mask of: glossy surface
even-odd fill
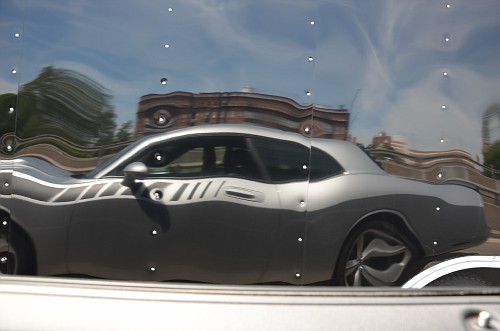
[[[153,0],[146,4],[134,1],[80,1],[67,4],[57,0],[5,0],[0,3],[0,157],[0,201],[3,206],[11,206],[13,159],[24,156],[36,157],[74,174],[87,173],[142,136],[188,126],[221,123],[244,123],[272,127],[299,133],[306,137],[322,137],[358,142],[370,148],[388,172],[397,176],[436,182],[463,180],[478,186],[485,205],[486,218],[493,238],[500,237],[500,99],[500,4],[497,0],[465,1],[345,1],[341,0],[273,1],[167,1]],[[4,232],[10,232],[10,207],[4,207],[0,214]],[[303,198],[308,209],[314,186],[304,183],[299,190],[311,195]],[[498,245],[488,249],[488,254],[500,254]],[[303,222],[316,221],[303,214]]]
[[[27,157],[15,160],[11,206],[2,206],[20,230],[7,242],[18,252],[16,270],[23,274],[33,267],[39,275],[76,274],[103,278],[133,280],[179,280],[228,284],[282,283],[307,284],[333,281],[337,284],[350,286],[371,285],[383,286],[400,284],[419,260],[474,246],[487,239],[489,231],[485,221],[481,198],[477,192],[461,185],[436,185],[389,176],[358,147],[350,143],[332,139],[307,138],[297,134],[246,125],[213,125],[181,129],[144,138],[111,160],[99,171],[75,178],[42,160]],[[30,250],[19,251],[31,243]]]

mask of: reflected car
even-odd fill
[[[0,199],[1,236],[0,247],[2,273],[49,275],[75,275],[122,280],[163,281],[186,281],[227,284],[331,284],[352,286],[365,285],[386,286],[400,284],[419,270],[425,261],[444,259],[449,253],[482,243],[490,235],[484,216],[483,203],[478,192],[464,183],[434,184],[390,176],[359,147],[348,142],[307,136],[257,126],[220,124],[186,128],[146,137],[132,144],[88,174],[73,175],[41,159],[27,157],[1,163],[0,181],[9,185],[2,185]]]

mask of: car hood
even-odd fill
[[[76,179],[72,177],[72,173],[57,167],[50,163],[44,160],[32,157],[25,157],[13,160],[13,167],[14,173],[23,174],[45,181],[53,183],[71,183],[76,181]]]

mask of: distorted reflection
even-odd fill
[[[1,95],[0,100],[2,107],[12,109],[7,113],[2,113],[3,117],[0,126],[0,140],[3,146],[8,146],[4,149],[9,155],[16,151],[16,156],[35,156],[40,157],[69,170],[76,172],[92,169],[99,162],[98,158],[106,150],[116,151],[124,146],[119,143],[128,142],[131,137],[131,122],[125,122],[118,129],[115,120],[116,116],[111,101],[111,96],[107,94],[105,88],[94,80],[73,70],[49,67],[43,69],[36,79],[21,86],[18,96],[12,93]],[[13,104],[17,104],[16,133],[13,132]]]
[[[89,1],[63,6],[56,0],[5,0],[0,3],[0,63],[3,67],[0,73],[0,160],[30,156],[37,157],[75,174],[87,173],[136,140],[145,136],[186,127],[223,123],[259,125],[299,133],[304,136],[343,140],[364,146],[386,171],[396,176],[440,183],[457,180],[477,185],[485,203],[486,218],[495,236],[500,237],[500,80],[500,1],[485,0],[480,3],[458,0],[448,3],[440,1],[354,1],[336,0],[280,1],[257,0],[249,2],[213,1],[151,1],[146,4],[134,1]]]

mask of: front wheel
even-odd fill
[[[27,255],[22,253],[26,250],[25,244],[24,246],[23,241],[14,234],[8,236],[5,234],[0,232],[0,274],[24,274],[28,272],[28,264]]]
[[[405,236],[383,222],[372,222],[360,227],[351,234],[345,243],[338,261],[336,275],[334,281],[336,285],[347,286],[393,286],[400,285],[407,273],[411,262],[416,258],[416,251]]]

